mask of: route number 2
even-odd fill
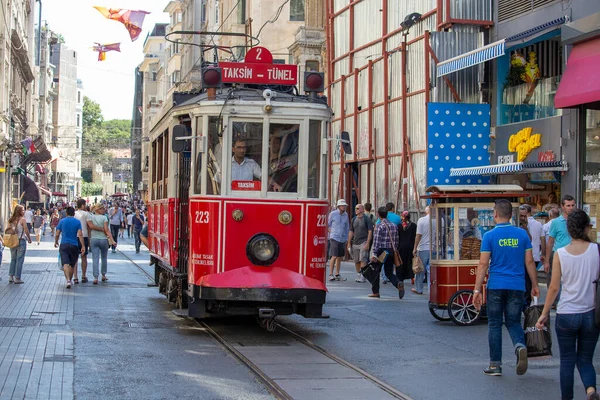
[[[317,215],[317,227],[325,227],[327,222],[327,215],[323,214],[324,215]]]
[[[261,56],[262,52],[262,49],[261,48],[257,48],[256,60],[262,60]]]
[[[195,214],[195,223],[200,224],[205,224],[209,223],[210,217],[209,219],[209,215],[210,215],[208,211],[196,211]]]

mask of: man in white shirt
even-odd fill
[[[129,214],[127,214],[127,226],[128,238],[130,238],[132,229],[134,213],[129,210],[128,209]]]
[[[550,208],[547,212],[549,216],[549,218],[548,222],[543,225],[543,230],[546,241],[546,245],[547,245],[550,238],[549,234],[551,225],[553,220],[558,217],[560,213],[558,208],[554,208]]]
[[[33,213],[31,209],[31,207],[27,207],[26,211],[25,211],[24,215],[26,222],[27,227],[30,233],[32,232]]]
[[[261,167],[253,159],[245,157],[247,149],[246,141],[241,139],[235,139],[233,146],[233,154],[231,168],[231,181],[251,181],[255,179],[260,180],[262,175]]]
[[[81,222],[83,239],[84,241],[85,251],[81,253],[81,248],[80,250],[82,277],[82,283],[89,282],[86,275],[87,269],[87,255],[89,252],[89,246],[88,225],[87,223],[89,215],[86,208],[86,200],[82,199],[78,199],[76,204],[78,209],[75,212],[75,218]],[[76,264],[74,269],[73,278],[74,283],[77,284],[79,283],[78,276],[78,265]]]
[[[521,219],[527,218],[526,228],[530,236],[532,244],[532,255],[537,268],[540,262],[544,263],[544,254],[546,254],[546,240],[542,224],[533,218],[531,214],[532,209],[530,205],[526,204],[520,205],[520,213]],[[531,305],[531,281],[526,273],[526,289],[525,294],[527,306]]]
[[[412,292],[418,294],[423,294],[424,282],[425,273],[427,276],[427,281],[429,286],[430,278],[429,274],[430,272],[430,252],[431,248],[430,221],[431,221],[430,214],[430,209],[428,205],[425,209],[426,215],[417,221],[417,228],[414,248],[413,251],[413,256],[416,257],[418,256],[424,267],[425,271],[416,275],[415,278],[415,286],[417,287],[411,289]]]

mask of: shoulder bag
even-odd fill
[[[19,243],[20,239],[16,233],[16,230],[13,224],[9,224],[9,227],[5,230],[5,234],[3,238],[4,243],[5,247],[11,248],[15,248],[19,246]]]
[[[595,323],[598,328],[600,328],[600,269],[599,271],[599,275],[597,279],[593,282],[595,285]],[[600,257],[600,245],[597,244],[599,257]]]
[[[392,237],[391,234],[389,227],[386,226],[386,227],[390,241],[391,242],[394,254],[393,255],[393,262],[394,266],[398,267],[402,265],[403,264],[400,256],[398,251],[397,250],[395,242]]]

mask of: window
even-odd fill
[[[304,21],[305,19],[305,0],[291,0],[290,3],[290,21]]]
[[[299,137],[300,124],[270,124],[269,131],[269,169],[268,192],[297,192],[298,176],[298,159]]]
[[[223,140],[222,133],[221,122],[218,117],[213,116],[209,117],[207,137],[208,143],[207,147],[209,151],[206,153],[207,159],[207,170],[208,174],[206,194],[209,195],[219,195],[221,191],[222,151],[223,151],[222,144]],[[197,169],[196,188],[195,193],[200,194],[201,187],[200,186],[201,181],[200,176],[200,160],[201,154],[199,153],[197,157]]]
[[[155,72],[152,72],[152,81],[157,81],[157,72],[153,71]]]
[[[206,21],[206,10],[207,12],[206,0],[202,0],[200,16],[201,20],[201,22],[203,25]]]
[[[262,157],[262,138],[263,124],[255,122],[233,122],[232,127],[232,153],[230,173],[232,190],[257,191],[261,191],[261,183],[262,171],[261,167]]]
[[[76,126],[79,127],[81,127],[81,123],[80,118],[81,120],[81,115],[79,114],[76,115],[77,122]]]
[[[80,103],[81,103],[81,91],[78,91],[77,94],[78,98],[77,102]]]
[[[215,3],[215,24],[218,24],[219,22],[219,9],[220,5],[218,0],[216,0]]]
[[[237,23],[240,24],[245,24],[246,20],[246,0],[240,0],[240,1],[237,7]]]
[[[321,176],[323,168],[322,162],[324,158],[321,153],[321,121],[311,120],[309,126],[309,137],[308,160],[308,182],[307,187],[308,189],[307,198],[320,198],[320,192]]]

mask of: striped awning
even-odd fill
[[[515,163],[499,164],[474,167],[458,168],[450,168],[450,177],[471,176],[481,176],[502,174],[515,173],[520,172],[523,168],[523,162],[519,162]]]
[[[545,162],[523,162],[523,172],[529,172],[558,171],[564,171],[568,170],[568,163],[561,161],[549,161]],[[531,171],[535,169],[537,171]]]
[[[437,76],[439,77],[482,63],[501,56],[505,54],[505,39],[500,40],[482,47],[444,61],[437,63]]]
[[[520,33],[509,37],[504,40],[508,43],[518,41],[536,35],[554,27],[559,26],[568,22],[570,17],[565,16],[560,18],[553,20]]]

